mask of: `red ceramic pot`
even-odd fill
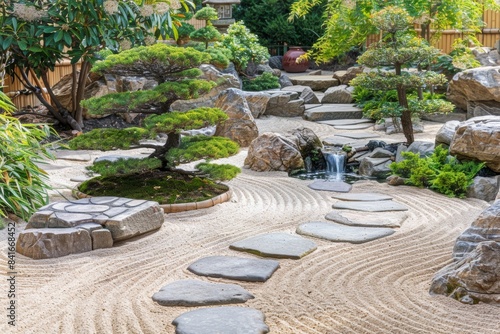
[[[302,48],[298,47],[290,47],[288,51],[284,55],[282,62],[283,69],[287,72],[293,73],[304,72],[309,68],[309,61],[302,61],[299,63],[297,63],[297,58],[306,53]]]

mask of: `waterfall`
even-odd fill
[[[343,175],[345,172],[346,156],[344,152],[323,152],[327,164],[326,173],[329,178],[335,176],[335,180],[341,180]]]

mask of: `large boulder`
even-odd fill
[[[379,158],[365,157],[360,159],[360,163],[358,173],[360,175],[379,178],[385,178],[391,174],[391,170],[390,170],[389,166],[393,161],[389,158]]]
[[[269,99],[271,98],[271,95],[265,92],[242,91],[242,94],[245,98],[248,104],[248,106],[254,118],[258,118],[265,113]]]
[[[494,66],[492,67],[480,67],[467,70],[457,73],[449,83],[448,92],[448,99],[458,107],[464,110],[468,110],[468,102],[483,101],[494,101],[498,103],[498,108],[500,108],[500,66]]]
[[[349,87],[346,85],[340,85],[335,87],[331,87],[326,90],[322,99],[320,103],[329,103],[348,104],[353,102],[353,95],[354,87]]]
[[[458,127],[450,145],[450,154],[458,156],[461,159],[478,160],[486,163],[489,168],[496,172],[500,172],[500,116],[484,116],[473,118],[461,123]]]
[[[476,176],[473,180],[473,183],[468,187],[467,192],[467,197],[480,199],[489,202],[494,201],[499,193],[500,187],[500,175],[489,177]]]
[[[486,116],[491,115],[495,116],[500,116],[500,102],[494,101],[469,101],[467,105],[466,116],[466,120],[475,117]]]
[[[311,129],[304,127],[300,128],[294,129],[287,135],[287,138],[293,141],[303,157],[308,156],[314,151],[318,151],[322,149],[323,145],[320,139]]]
[[[217,125],[215,135],[229,138],[237,142],[242,147],[248,147],[252,141],[258,136],[258,129],[247,102],[241,90],[233,88],[230,88],[221,93],[215,102],[215,107],[219,108],[226,112],[229,118],[225,121]]]
[[[218,70],[214,65],[204,64],[199,67],[203,73],[200,79],[217,82],[218,85],[202,96],[196,99],[186,100],[180,100],[174,101],[170,107],[171,110],[178,111],[186,111],[201,107],[214,107],[219,94],[227,89],[232,88],[241,89],[241,83],[236,74],[230,73],[224,73]]]
[[[453,263],[445,267],[436,274],[432,281],[430,289],[431,294],[441,294],[449,296],[467,304],[475,304],[479,302],[492,303],[500,303],[500,243],[493,241],[484,241],[479,243],[473,251],[459,261]]]
[[[472,49],[472,52],[476,59],[477,60],[481,63],[481,66],[496,66],[500,65],[500,55],[497,49],[493,49],[488,47],[476,47]]]
[[[453,251],[453,256],[456,260],[462,258],[475,249],[479,242],[490,241],[500,242],[500,200],[496,200],[491,206],[484,210],[476,220],[472,223],[470,227],[466,230],[457,238]]]
[[[299,98],[303,99],[305,104],[319,104],[320,102],[318,98],[311,88],[307,86],[293,85],[295,86],[290,86],[282,88],[282,91],[290,91],[300,93]]]
[[[349,85],[350,81],[358,75],[358,74],[363,73],[364,69],[364,67],[360,66],[354,66],[356,67],[351,67],[344,71],[337,71],[333,73],[333,78],[339,80],[340,84],[343,85]]]
[[[305,109],[305,102],[303,99],[299,98],[299,94],[297,92],[289,91],[269,91],[271,97],[268,102],[266,110],[265,115],[269,115],[283,117],[292,117],[303,116]]]
[[[443,145],[448,146],[450,145],[454,135],[460,123],[459,121],[448,121],[439,129],[436,135],[435,142],[435,146]]]
[[[313,80],[312,81],[310,76],[298,76],[290,78],[294,85],[299,85],[308,86],[314,91],[318,91],[325,92],[328,88],[339,85],[339,81],[337,79],[320,77]]]
[[[249,148],[247,156],[244,163],[245,168],[249,168],[256,171],[290,171],[296,169],[304,168],[304,162],[299,149],[294,142],[287,138],[278,134],[269,132],[261,135],[252,142]]]

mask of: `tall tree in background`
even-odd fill
[[[324,10],[323,5],[327,0],[321,0],[316,8],[312,9],[308,15],[292,22],[287,19],[290,14],[290,10],[293,0],[241,0],[240,5],[235,6],[233,10],[233,16],[238,21],[244,21],[245,26],[259,37],[261,44],[265,46],[278,45],[283,45],[312,46],[323,33],[323,14]]]
[[[499,6],[495,0],[388,0],[327,0],[326,6],[323,0],[298,0],[292,3],[290,19],[294,20],[311,15],[316,7],[324,8],[324,32],[314,45],[308,56],[314,55],[315,61],[327,61],[350,50],[352,47],[362,45],[370,34],[378,33],[371,20],[371,14],[389,6],[393,6],[405,9],[410,16],[413,22],[421,24],[422,29],[421,36],[430,42],[431,36],[431,29],[437,30],[433,37],[438,37],[441,30],[448,29],[454,29],[466,33],[473,42],[479,43],[473,35],[483,27],[482,14],[485,9],[500,10]]]
[[[133,46],[154,44],[159,37],[165,38],[171,34],[175,34],[174,23],[177,18],[176,10],[184,4],[184,0],[142,1],[138,4],[131,0],[49,0],[27,1],[0,0],[0,55],[9,55],[9,61],[4,65],[5,73],[21,81],[25,88],[36,96],[54,118],[63,125],[80,131],[83,123],[83,111],[80,105],[91,66],[97,60],[96,53],[105,48],[117,51],[127,49]],[[68,108],[61,104],[51,89],[48,78],[49,72],[54,70],[56,64],[64,59],[69,59],[73,67],[72,90],[72,106]],[[40,87],[45,86],[46,92]],[[80,70],[76,71],[79,64]]]

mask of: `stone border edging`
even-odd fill
[[[230,187],[227,191],[221,194],[210,199],[198,202],[193,202],[173,204],[160,204],[160,207],[163,209],[164,213],[173,213],[194,210],[207,208],[229,201],[232,195],[232,190]],[[74,188],[72,190],[72,196],[78,199],[93,197],[91,196],[79,191],[78,188],[81,185],[79,184]]]

